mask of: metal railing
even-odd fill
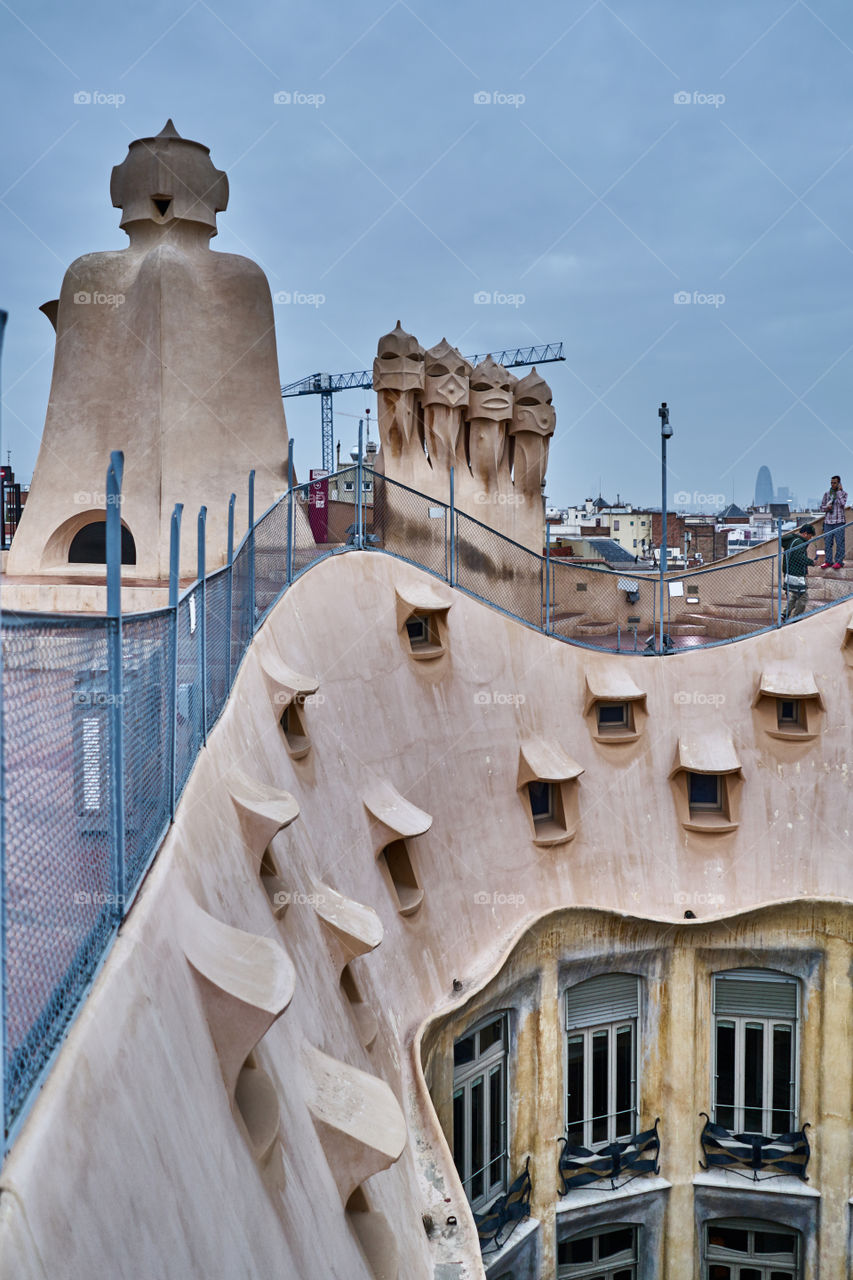
[[[249,531],[234,549],[234,496],[230,499],[226,565],[209,574],[205,565],[206,510],[197,515],[198,579],[179,593],[181,506],[172,515],[168,605],[123,618],[120,605],[120,496],[123,455],[111,455],[107,493],[107,610],[105,615],[7,614],[3,617],[3,696],[0,708],[0,1056],[4,1139],[7,1145],[14,1137],[168,829],[199,752],[222,712],[256,629],[295,579],[328,556],[354,550],[380,551],[414,564],[532,628],[578,646],[640,653],[654,651],[656,579],[591,567],[576,567],[521,546],[456,508],[452,482],[446,503],[405,487],[365,467],[360,446],[357,464],[319,482],[295,486],[258,518],[254,518],[254,474],[249,476]],[[667,623],[674,646],[721,643],[782,624],[779,554],[671,577]],[[730,611],[728,634],[716,635],[695,618],[702,607],[720,623]]]

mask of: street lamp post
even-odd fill
[[[674,434],[669,422],[669,411],[666,402],[662,402],[658,411],[661,424],[662,493],[662,519],[660,565],[660,609],[659,653],[664,654],[664,621],[665,577],[667,566],[667,479],[666,452],[667,440]]]

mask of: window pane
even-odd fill
[[[583,1145],[583,1133],[584,1061],[583,1036],[570,1036],[568,1042],[568,1054],[567,1087],[568,1091],[567,1110],[568,1141],[570,1145]]]
[[[503,1152],[504,1138],[503,1119],[504,1115],[503,1084],[503,1067],[492,1070],[489,1081],[490,1133],[489,1155],[490,1163],[488,1182],[490,1187],[503,1181]]]
[[[732,1271],[728,1266],[717,1264],[713,1264],[709,1270],[709,1280],[732,1280]]]
[[[465,1179],[465,1162],[464,1158],[465,1144],[464,1113],[464,1092],[460,1090],[453,1096],[453,1151],[454,1161],[461,1178]]]
[[[552,787],[550,783],[537,780],[529,783],[528,788],[532,813],[534,820],[552,817]]]
[[[716,1055],[717,1089],[716,1122],[730,1129],[734,1128],[735,1028],[733,1023],[717,1021],[717,1051]]]
[[[741,1267],[739,1270],[739,1280],[763,1280],[761,1271],[756,1268],[750,1267]]]
[[[593,1262],[593,1236],[585,1238],[561,1242],[558,1247],[558,1260],[560,1264]]]
[[[717,1247],[740,1252],[746,1254],[748,1250],[748,1232],[744,1229],[711,1225],[708,1232],[709,1246]]]
[[[793,1125],[793,1117],[790,1109],[793,1092],[791,1087],[792,1079],[792,1057],[793,1039],[791,1026],[775,1025],[773,1029],[772,1100],[772,1128],[774,1133],[789,1132]]]
[[[633,1098],[633,1027],[627,1026],[616,1029],[616,1117],[615,1134],[616,1138],[630,1135],[634,1129]]]
[[[600,725],[624,725],[626,722],[626,704],[622,703],[609,704],[605,703],[601,703],[598,707],[598,717]]]
[[[796,1237],[792,1234],[773,1231],[754,1231],[754,1253],[759,1254],[775,1254],[781,1257],[789,1256],[794,1259],[796,1246]]]
[[[470,1142],[471,1154],[471,1168],[475,1175],[469,1184],[471,1200],[481,1197],[484,1190],[484,1174],[483,1170],[484,1158],[483,1129],[484,1121],[483,1106],[484,1100],[483,1096],[484,1086],[483,1078],[479,1077],[471,1086],[471,1138]]]
[[[620,1229],[603,1233],[599,1236],[599,1259],[610,1258],[617,1254],[631,1251],[633,1247],[633,1228],[627,1227]]]
[[[763,1101],[764,1043],[764,1026],[757,1023],[747,1023],[744,1032],[744,1126],[747,1132],[762,1132],[763,1121],[762,1112]]]
[[[688,773],[689,791],[689,804],[714,807],[719,806],[720,800],[719,775],[713,774],[704,774]]]
[[[480,1030],[479,1034],[480,1038],[480,1043],[479,1050],[481,1055],[487,1051],[490,1047],[502,1041],[503,1037],[503,1018],[499,1018]]]
[[[472,1062],[475,1056],[474,1039],[474,1035],[469,1035],[457,1041],[454,1045],[454,1065],[457,1066],[466,1064]]]
[[[609,1034],[606,1030],[593,1033],[592,1042],[592,1113],[593,1117],[592,1130],[592,1142],[606,1141],[608,1137],[608,1068]]]

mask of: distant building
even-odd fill
[[[754,504],[757,506],[765,506],[774,500],[774,490],[771,473],[769,467],[765,466],[761,466],[758,472],[756,482]]]

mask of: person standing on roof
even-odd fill
[[[847,503],[847,493],[841,487],[840,475],[831,476],[831,487],[824,495],[819,508],[825,513],[824,526],[825,559],[824,569],[842,569],[845,556],[845,511]]]
[[[815,534],[814,525],[804,524],[798,529],[785,534],[781,539],[783,550],[783,580],[786,591],[786,607],[781,620],[785,622],[805,612],[807,603],[807,580],[808,568],[815,563],[808,556],[809,539],[813,538]]]

